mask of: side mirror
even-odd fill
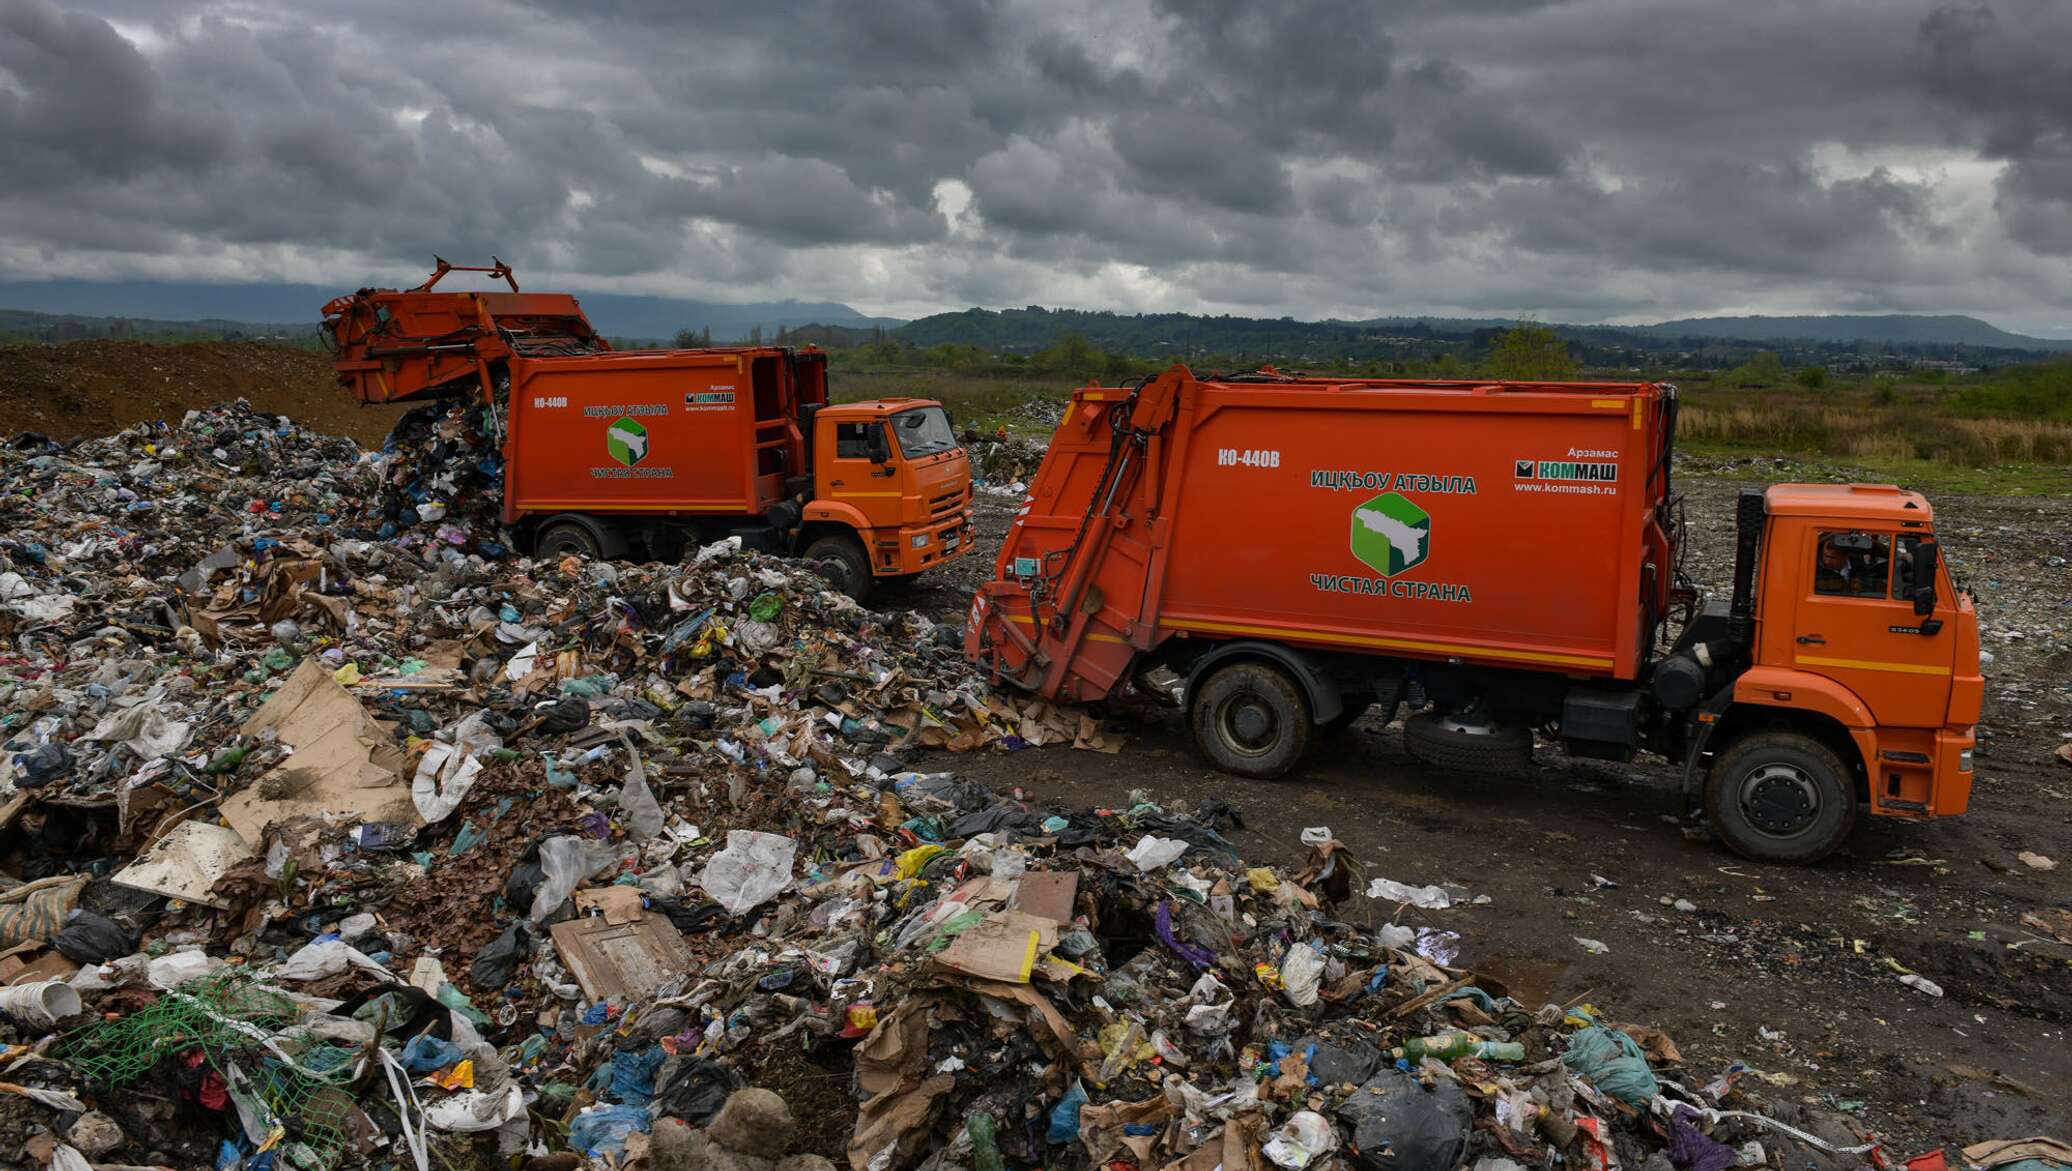
[[[1938,561],[1938,546],[1932,543],[1924,542],[1916,546],[1913,555],[1912,579],[1915,583],[1912,594],[1915,614],[1925,616],[1933,613],[1936,601],[1936,581]]]
[[[889,441],[883,425],[873,423],[867,434],[867,446],[868,458],[874,463],[885,464],[890,462],[891,454]]]

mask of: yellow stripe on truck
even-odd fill
[[[1087,634],[1086,638],[1091,641],[1097,641],[1115,643],[1126,643],[1125,639],[1115,635],[1095,632]],[[1023,625],[1034,626],[1035,622],[1034,617],[1013,615],[1000,615],[1010,621]]]
[[[1823,666],[1936,676],[1949,676],[1952,668],[1945,666],[1805,656],[1796,656],[1795,663],[1802,666]]]
[[[1609,658],[1470,646],[1466,645],[1337,633],[1314,632],[1282,627],[1258,626],[1185,620],[1166,620],[1160,623],[1166,628],[1218,633],[1244,634],[1332,643],[1349,643],[1387,649],[1422,651],[1432,653],[1522,660],[1568,666],[1610,668],[1613,662]]]

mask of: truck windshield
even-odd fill
[[[949,420],[943,408],[931,406],[912,409],[896,413],[889,418],[903,456],[912,459],[939,454],[955,448],[957,443]]]

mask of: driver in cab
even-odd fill
[[[1884,596],[1890,561],[1883,553],[1882,542],[1867,533],[1834,533],[1821,538],[1816,576],[1816,592],[1826,594]]]

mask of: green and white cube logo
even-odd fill
[[[1375,496],[1354,509],[1351,521],[1351,551],[1355,557],[1385,577],[1401,573],[1425,561],[1429,553],[1432,518],[1426,511],[1397,492],[1388,492]]]
[[[642,462],[649,455],[649,435],[644,425],[629,416],[617,420],[608,427],[606,434],[608,451],[612,458],[624,466],[631,467]]]

